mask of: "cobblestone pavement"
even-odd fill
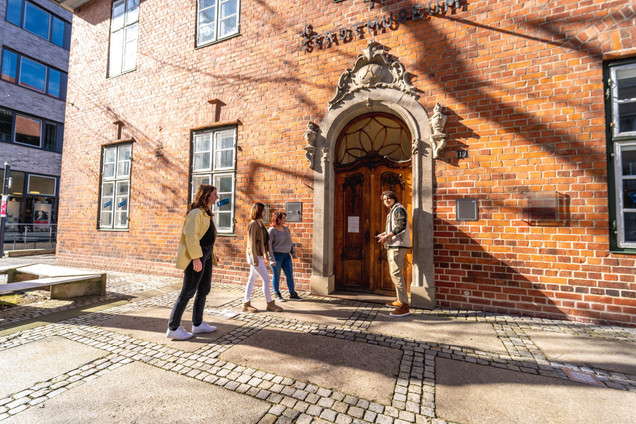
[[[598,340],[636,342],[636,330],[615,326],[601,326],[554,320],[535,319],[468,311],[441,309],[431,310],[412,310],[412,315],[486,324],[492,327],[507,353],[485,351],[467,346],[456,346],[378,333],[370,330],[370,326],[386,309],[383,305],[304,294],[305,301],[352,308],[354,312],[340,325],[328,325],[290,318],[285,315],[251,314],[238,312],[243,288],[235,285],[214,284],[214,289],[236,294],[236,299],[219,306],[206,308],[206,317],[214,316],[235,322],[235,329],[192,352],[137,338],[101,327],[100,323],[117,316],[154,307],[171,308],[176,298],[179,279],[108,272],[108,295],[67,302],[49,300],[15,311],[0,311],[0,334],[24,321],[93,304],[126,299],[131,301],[94,312],[0,336],[0,355],[11,349],[54,336],[77,342],[107,352],[104,356],[0,398],[0,422],[16,416],[78,386],[101,377],[120,367],[133,363],[142,363],[267,402],[272,406],[258,423],[292,423],[328,422],[343,423],[448,423],[436,413],[436,358],[444,358],[524,373],[571,381],[571,371],[593,375],[604,389],[636,392],[636,376],[577,363],[561,362],[549,359],[527,333],[538,330],[544,334],[562,334]],[[342,339],[346,342],[382,346],[402,353],[391,402],[385,404],[289,377],[224,361],[220,357],[224,352],[264,329],[290,330],[322,338]],[[154,296],[133,297],[137,294],[159,289],[165,291]]]

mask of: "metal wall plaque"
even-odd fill
[[[285,211],[287,216],[286,218],[287,222],[302,222],[302,202],[287,202],[285,205]]]
[[[528,192],[523,194],[524,199],[524,203],[522,211],[523,220],[533,223],[541,223],[558,221],[560,219],[559,214],[559,197],[557,193],[553,192]]]
[[[456,221],[474,221],[478,220],[478,199],[474,198],[467,198],[463,199],[456,199]]]

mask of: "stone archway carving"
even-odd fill
[[[311,282],[311,291],[318,294],[329,294],[335,287],[333,250],[335,175],[332,156],[339,134],[351,120],[365,113],[376,112],[389,113],[401,119],[409,129],[412,136],[412,153],[413,261],[411,293],[411,301],[414,306],[433,308],[435,304],[435,295],[433,253],[433,206],[432,202],[433,180],[433,152],[438,153],[433,145],[433,133],[427,112],[418,101],[418,92],[408,81],[408,74],[397,58],[389,55],[379,43],[371,41],[363,53],[356,60],[354,67],[345,71],[338,84],[335,97],[329,103],[328,113],[320,123],[310,125],[305,135],[309,148],[307,154],[314,176],[313,264]]]

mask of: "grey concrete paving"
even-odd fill
[[[231,392],[191,378],[183,378],[179,374],[138,363],[131,363],[103,375],[58,396],[37,407],[28,410],[7,420],[6,423],[84,423],[101,424],[124,423],[148,424],[167,423],[235,423],[239,424],[256,422],[270,409],[270,404],[252,397]]]
[[[386,314],[380,314],[370,326],[368,331],[425,341],[430,341],[441,345],[463,346],[479,350],[504,354],[508,352],[491,324],[478,322],[471,320],[435,317],[419,314],[413,314],[401,319],[396,319]]]
[[[221,359],[234,363],[307,382],[333,390],[339,390],[352,395],[383,403],[390,403],[399,370],[399,365],[402,354],[400,351],[380,346],[369,346],[357,343],[352,344],[344,340],[332,338],[317,339],[314,335],[275,329],[264,329],[231,348],[221,355]]]
[[[192,352],[214,341],[235,330],[243,324],[219,317],[204,316],[204,321],[213,323],[217,328],[216,332],[198,334],[187,340],[176,340],[168,339],[165,335],[169,316],[171,312],[170,308],[151,307],[146,309],[128,312],[123,314],[114,314],[100,323],[100,327],[109,330],[135,338],[179,349],[186,352]],[[191,320],[182,319],[182,324],[187,331],[191,331],[192,324]]]
[[[542,423],[561,424],[636,423],[636,393],[624,391],[606,389],[562,380],[440,358],[437,362],[436,405],[438,414],[442,419],[469,424],[490,424],[495,422],[513,424]]]
[[[105,351],[68,340],[61,337],[55,336],[35,341],[28,345],[24,345],[4,351],[0,355],[0,368],[1,372],[0,385],[0,398],[28,389],[40,381],[45,380],[74,369],[81,365],[106,355]]]
[[[576,363],[617,372],[636,375],[636,343],[623,340],[601,339],[594,339],[586,335],[558,333],[554,332],[544,332],[537,330],[526,330],[526,333],[543,352],[548,359],[555,361]]]
[[[0,311],[0,422],[27,423],[212,422],[274,424],[295,423],[431,423],[633,423],[636,388],[635,361],[636,329],[443,309],[413,310],[409,318],[389,318],[389,310],[373,299],[350,295],[344,299],[303,294],[303,302],[283,302],[284,313],[240,313],[244,287],[215,283],[206,305],[205,320],[218,327],[218,331],[181,342],[165,339],[168,316],[181,287],[179,278],[109,272],[106,296],[91,296],[68,302],[48,300]],[[190,327],[191,304],[184,315],[183,326]],[[255,289],[254,303],[261,307],[265,300]]]
[[[339,326],[344,324],[356,310],[358,306],[340,304],[327,301],[311,300],[306,299],[302,301],[295,301],[277,302],[277,304],[284,309],[285,317],[302,321],[307,321],[327,325]],[[275,317],[277,313],[264,311],[264,305],[265,301],[260,302],[251,302],[258,308],[263,308],[262,312]]]

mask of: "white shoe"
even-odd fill
[[[216,331],[217,328],[215,326],[211,326],[204,322],[203,322],[198,326],[192,326],[192,332],[193,334],[202,333],[207,333]]]
[[[194,335],[191,333],[186,331],[183,326],[181,326],[176,330],[172,330],[168,329],[166,333],[166,337],[169,338],[176,340],[186,340],[192,337]]]

